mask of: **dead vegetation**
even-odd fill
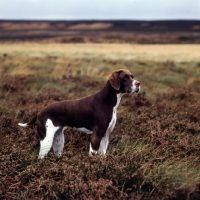
[[[7,199],[137,199],[166,199],[176,200],[183,199],[196,200],[200,198],[200,173],[199,169],[200,159],[200,128],[199,124],[200,116],[199,87],[196,83],[199,78],[199,62],[154,61],[150,62],[145,60],[115,60],[104,57],[100,59],[96,57],[91,58],[86,55],[77,58],[69,57],[66,65],[62,64],[66,61],[62,54],[50,56],[47,52],[37,59],[31,56],[31,51],[25,58],[23,54],[8,53],[1,55],[1,60],[0,109],[0,199]],[[17,122],[26,122],[44,106],[54,101],[72,98],[76,98],[93,93],[101,88],[104,84],[107,76],[112,70],[121,67],[125,67],[136,73],[136,78],[142,82],[142,90],[140,94],[125,95],[119,107],[117,123],[115,128],[110,137],[110,143],[106,157],[94,156],[88,156],[90,136],[75,131],[69,128],[65,132],[65,146],[63,155],[58,159],[51,151],[45,160],[37,160],[39,144],[35,127],[23,128],[17,126]],[[14,69],[21,67],[20,59],[24,64],[20,74],[13,74]],[[58,73],[64,76],[54,76]],[[64,74],[62,68],[66,66]],[[28,71],[31,67],[32,73]]]
[[[55,43],[83,43],[87,42],[94,43],[122,43],[147,44],[199,44],[200,40],[200,28],[200,21],[190,20],[155,21],[140,21],[122,20],[110,21],[106,20],[102,21],[85,21],[81,20],[79,21],[0,21],[0,42],[9,42],[30,41],[47,43],[51,42]]]

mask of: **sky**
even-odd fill
[[[0,19],[3,20],[9,19],[22,20],[22,19],[29,20],[113,20],[118,20],[122,19],[129,20],[148,20],[181,19],[200,20],[200,0],[0,0]]]

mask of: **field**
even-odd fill
[[[16,43],[2,43],[0,47],[0,168],[0,199],[136,199],[152,199],[195,200],[200,199],[200,128],[199,124],[200,116],[200,45],[184,44],[169,45],[165,44],[149,45],[142,45],[123,43],[78,43],[74,44],[54,43],[20,42]],[[112,71],[121,68],[127,68],[134,74],[135,78],[141,82],[141,92],[137,94],[125,95],[122,99],[118,110],[117,123],[110,137],[110,141],[106,157],[88,155],[90,136],[73,130],[69,128],[65,131],[65,146],[63,156],[57,157],[51,151],[44,160],[38,160],[39,144],[35,127],[23,128],[17,126],[18,122],[26,122],[43,107],[51,102],[82,97],[93,93],[102,88]]]
[[[66,43],[103,43],[101,42],[111,43],[156,44],[200,44],[200,20],[169,20],[153,21],[115,20],[111,20],[97,21],[93,20],[65,21],[32,21],[28,20],[20,21],[14,20],[12,21],[0,20],[0,42],[26,41],[43,42]]]

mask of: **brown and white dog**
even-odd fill
[[[98,92],[94,94],[80,99],[74,100],[66,100],[59,102],[50,104],[44,108],[28,123],[23,124],[21,123],[18,124],[19,126],[26,127],[33,124],[36,124],[40,140],[40,147],[39,158],[43,158],[48,153],[52,146],[55,154],[61,155],[63,150],[64,144],[64,131],[67,126],[71,127],[79,131],[84,132],[91,135],[89,154],[96,154],[105,155],[108,145],[108,141],[109,135],[112,131],[115,125],[116,121],[116,114],[117,108],[124,93],[128,93],[139,92],[140,88],[140,82],[133,79],[133,75],[128,70],[124,69],[120,69],[113,72],[109,78],[105,86]]]

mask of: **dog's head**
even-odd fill
[[[124,93],[128,93],[139,92],[140,88],[140,82],[136,80],[134,80],[134,78],[130,71],[125,69],[120,69],[118,70],[113,72],[109,78],[109,81],[112,87],[119,92]]]

